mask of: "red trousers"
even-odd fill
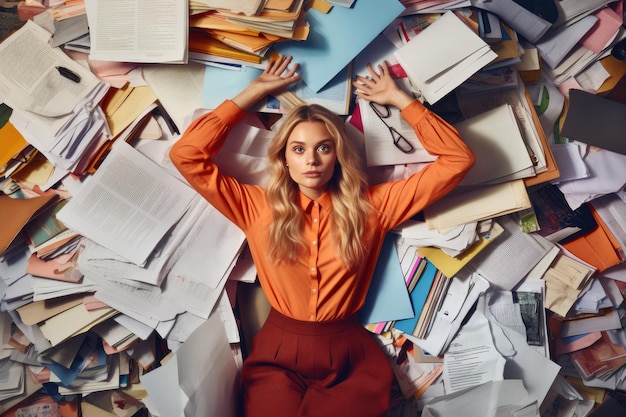
[[[252,350],[242,367],[244,412],[246,417],[344,417],[350,416],[369,417],[382,417],[388,413],[393,372],[386,356],[374,339],[360,323],[356,315],[330,322],[305,322],[292,319],[272,310],[264,325],[254,338]]]

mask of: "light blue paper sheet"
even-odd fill
[[[352,8],[334,7],[326,14],[311,9],[307,11],[307,20],[310,25],[310,32],[308,38],[304,41],[289,41],[277,43],[273,49],[280,54],[293,56],[295,62],[299,63],[303,80],[313,91],[318,92],[361,51],[374,39],[404,10],[404,6],[397,0],[385,0],[385,6],[381,7],[381,0],[357,0]]]
[[[239,70],[231,70],[211,66],[207,66],[205,70],[204,87],[202,97],[202,107],[209,109],[214,109],[226,99],[231,99],[253,80],[261,74],[262,70],[252,67],[243,67]]]
[[[431,262],[426,259],[422,260],[427,263],[417,283],[410,294],[410,298],[414,312],[414,317],[402,320],[399,320],[394,323],[394,328],[408,334],[412,334],[417,324],[425,302],[433,283],[438,270]]]
[[[396,249],[393,235],[387,235],[384,241],[373,276],[364,307],[360,310],[359,315],[361,322],[365,324],[376,323],[409,318],[414,316],[413,310]]]

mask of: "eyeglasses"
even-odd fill
[[[393,127],[388,124],[385,120],[390,117],[391,113],[389,106],[387,105],[382,106],[370,101],[369,104],[373,111],[388,129],[391,135],[394,144],[398,149],[404,153],[412,153],[414,149],[413,145],[401,134]]]

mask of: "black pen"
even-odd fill
[[[62,76],[68,79],[77,83],[79,83],[81,79],[79,75],[73,71],[65,67],[60,66],[56,66],[56,68],[60,74]]]

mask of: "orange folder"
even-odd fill
[[[598,225],[594,230],[587,234],[579,237],[563,245],[566,249],[579,258],[597,268],[597,272],[601,272],[609,268],[618,264],[624,260],[621,254],[621,247],[604,222],[591,205],[590,207],[591,211]]]

